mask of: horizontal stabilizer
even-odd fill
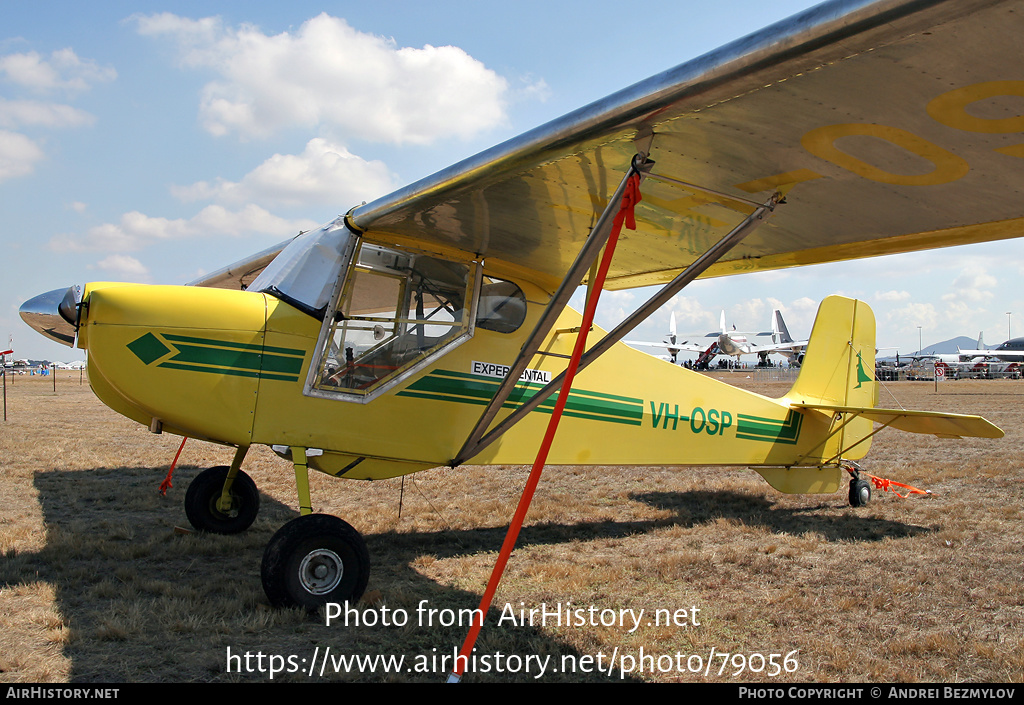
[[[926,411],[812,404],[791,404],[794,409],[811,409],[830,413],[851,414],[897,429],[914,433],[931,434],[945,438],[979,437],[984,438],[1002,438],[1004,434],[1002,430],[980,416]]]

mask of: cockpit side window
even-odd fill
[[[472,333],[471,314],[477,264],[449,261],[432,255],[363,243],[348,272],[325,343],[314,387],[322,392],[369,395],[441,350]]]
[[[504,333],[511,333],[518,329],[525,320],[527,309],[526,297],[520,287],[512,282],[485,276],[481,289],[476,318],[476,326],[483,329]]]

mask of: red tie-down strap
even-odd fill
[[[636,230],[635,207],[642,199],[640,188],[640,174],[633,174],[628,180],[618,212],[613,220],[612,234],[609,239],[617,239],[623,225],[630,230]]]
[[[161,495],[166,496],[167,489],[172,488],[172,475],[181,453],[188,439],[187,437],[183,437],[182,441],[169,469],[167,475],[159,487]]]
[[[909,485],[883,478],[877,477],[862,471],[861,474],[870,478],[875,488],[884,491],[891,491],[899,497],[904,499],[910,496],[910,494],[917,494],[928,495],[932,494],[930,490],[922,490]],[[907,490],[906,494],[901,495],[894,487],[899,487]]]
[[[619,210],[613,220],[613,225],[595,276],[592,292],[585,305],[580,330],[544,437],[502,546],[481,600],[478,612],[469,630],[448,682],[459,682],[483,624],[483,617],[488,611],[525,517],[538,483],[581,358],[586,345],[587,335],[593,323],[597,304],[614,252],[623,225],[630,230],[636,230],[634,208],[642,199],[640,191],[640,174],[634,173],[628,178]]]

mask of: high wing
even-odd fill
[[[664,349],[668,351],[674,363],[678,353],[683,352],[704,353],[708,347],[707,343],[703,344],[691,343],[690,341],[695,336],[690,336],[686,339],[680,341],[676,331],[676,321],[674,311],[670,315],[670,320],[669,331],[667,335],[668,339],[660,342],[640,341],[624,341],[629,345],[644,347],[652,347]]]
[[[805,349],[809,341],[803,341],[796,341],[785,343],[762,345],[757,344],[752,352],[765,352],[770,353],[779,352],[796,353]]]
[[[639,228],[620,243],[605,288],[616,289],[667,282],[776,190],[787,200],[767,223],[702,274],[709,277],[1018,237],[1024,232],[1024,203],[1015,193],[1020,161],[1024,156],[1024,117],[1013,103],[1024,94],[1024,71],[1016,41],[1024,32],[1023,0],[831,0],[591,104],[352,211],[344,218],[356,230],[423,247],[460,250],[470,256],[501,259],[552,290],[559,282],[637,151],[656,161],[636,211]],[[287,242],[191,282],[195,285],[237,288],[249,283]]]
[[[648,154],[655,163],[636,212],[639,228],[620,243],[605,288],[616,289],[667,282],[777,190],[787,197],[771,220],[702,275],[715,276],[1016,237],[1024,233],[1024,202],[1017,195],[1024,121],[1013,100],[1024,94],[1024,71],[1017,42],[1024,32],[1024,4],[1019,0],[832,0],[633,86],[352,211],[347,220],[353,228],[378,238],[505,261],[551,289],[561,280],[636,152]]]
[[[1024,357],[1024,350],[1014,350],[1006,349],[1000,350],[996,349],[982,350],[963,350],[958,348],[958,354],[961,359],[987,358],[1004,359],[1011,359]]]
[[[631,341],[624,341],[630,345],[634,346],[653,347],[678,351],[703,353],[707,348],[709,344],[701,345],[685,342],[676,343],[645,341]]]
[[[962,358],[987,357],[992,355],[992,351],[986,350],[966,350],[958,348],[958,355]],[[1021,354],[1019,350],[1018,352],[1014,353],[1019,356]]]
[[[748,331],[737,331],[734,324],[731,329],[727,326],[725,310],[723,310],[720,315],[719,330],[706,333],[703,337],[712,338],[716,338],[722,335],[729,335],[738,337],[755,336],[763,337],[773,335],[773,331],[760,331],[756,332]]]
[[[272,247],[188,283],[189,286],[201,286],[228,289],[245,289],[259,274],[284,248],[292,240],[288,240]]]

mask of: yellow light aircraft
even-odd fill
[[[565,304],[595,263],[631,183],[641,182],[636,231],[624,231],[603,288],[663,285],[646,303],[587,348],[548,462],[553,464],[750,465],[782,492],[835,492],[849,471],[851,503],[862,504],[871,493],[855,462],[867,452],[875,424],[937,435],[999,437],[1003,433],[979,417],[875,408],[874,319],[865,303],[833,296],[821,303],[799,379],[781,400],[748,393],[633,350],[618,341],[697,276],[716,276],[1015,237],[1024,234],[1024,202],[1019,197],[1024,118],[1017,109],[1024,85],[1018,42],[1024,31],[1022,0],[832,0],[509,141],[186,287],[96,283],[46,294],[23,305],[23,316],[41,332],[88,350],[89,379],[97,395],[113,409],[151,428],[237,447],[232,465],[202,472],[186,491],[186,512],[198,529],[226,533],[245,531],[258,513],[259,491],[240,467],[251,444],[267,444],[293,462],[302,515],[276,533],[265,551],[261,576],[271,603],[311,606],[359,597],[368,582],[369,558],[360,534],[340,519],[310,513],[308,468],[350,479],[383,479],[442,465],[531,463],[582,319]]]

